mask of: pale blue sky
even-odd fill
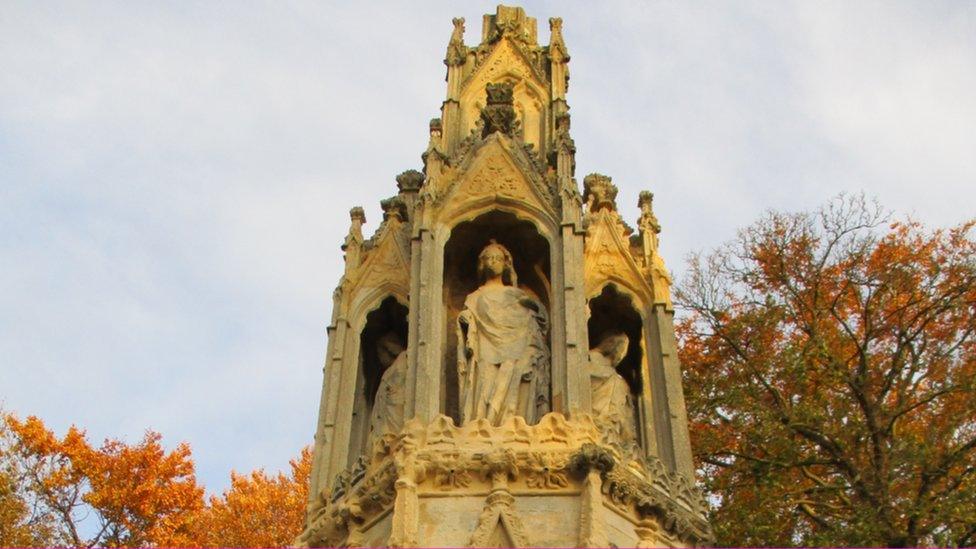
[[[494,2],[369,4],[218,2],[23,2],[5,2],[0,10],[0,402],[9,412],[38,415],[61,434],[71,422],[86,428],[95,441],[110,436],[135,441],[147,427],[161,432],[167,445],[190,442],[202,481],[213,492],[227,487],[229,470],[280,469],[313,437],[331,293],[341,273],[340,245],[352,205],[366,206],[369,232],[379,223],[378,200],[395,193],[394,175],[419,166],[430,118],[436,116],[444,93],[444,52],[454,15],[467,17],[467,43],[480,39],[481,14],[494,12]],[[540,40],[548,41],[547,17],[561,15],[572,59],[569,95],[580,178],[593,170],[611,175],[620,188],[620,208],[632,222],[639,189],[654,190],[665,258],[680,278],[686,253],[716,246],[767,209],[812,209],[841,191],[862,191],[932,226],[955,225],[976,212],[976,2],[771,2],[529,3],[524,6],[540,23]]]

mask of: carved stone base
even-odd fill
[[[459,427],[442,415],[426,426],[412,419],[385,453],[374,452],[371,460],[361,459],[353,470],[340,474],[329,493],[320,494],[320,505],[296,545],[307,547],[322,546],[474,546],[688,546],[706,544],[712,536],[704,517],[704,502],[691,485],[663,469],[658,461],[621,463],[620,450],[599,444],[600,434],[588,415],[569,420],[553,412],[531,427],[517,416],[494,428],[484,420]]]

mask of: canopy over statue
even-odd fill
[[[529,424],[548,411],[548,379],[549,355],[545,337],[548,320],[546,309],[537,299],[518,287],[511,253],[503,246],[493,241],[479,253],[477,270],[482,285],[466,297],[463,308],[458,318],[458,372],[461,385],[461,421],[484,419],[497,426],[506,418],[515,415],[523,416]]]

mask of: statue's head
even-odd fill
[[[489,243],[480,253],[478,257],[478,274],[479,278],[482,282],[491,278],[501,276],[503,284],[517,286],[517,280],[512,255],[504,246],[492,239]]]
[[[404,350],[404,345],[400,338],[396,333],[392,331],[380,337],[377,341],[377,356],[382,367],[385,369],[391,365],[395,360]]]
[[[629,348],[629,339],[627,335],[622,333],[618,333],[604,337],[597,347],[598,351],[609,359],[614,366],[618,365],[625,357]]]

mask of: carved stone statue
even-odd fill
[[[465,21],[464,18],[453,18],[454,29],[450,38],[445,61],[449,66],[460,65],[464,64],[467,53],[467,48],[463,42],[463,37],[465,29],[464,25]]]
[[[606,337],[594,348],[589,351],[589,371],[591,382],[591,399],[593,414],[598,425],[617,443],[624,447],[629,447],[636,443],[634,428],[634,411],[630,389],[623,377],[617,372],[616,368],[628,353],[629,339],[626,334],[615,334]]]
[[[377,342],[377,351],[379,362],[386,369],[383,373],[375,396],[369,423],[369,439],[372,443],[381,439],[386,435],[399,433],[403,427],[404,419],[404,399],[405,375],[407,356],[402,344],[397,336],[392,332],[380,338]]]
[[[492,425],[499,425],[505,419],[514,415],[522,416],[529,424],[548,411],[549,375],[549,354],[544,335],[548,321],[546,309],[536,298],[518,287],[511,254],[506,248],[492,240],[479,254],[477,270],[483,285],[466,297],[463,308],[458,318],[458,368],[462,422],[486,418]]]

